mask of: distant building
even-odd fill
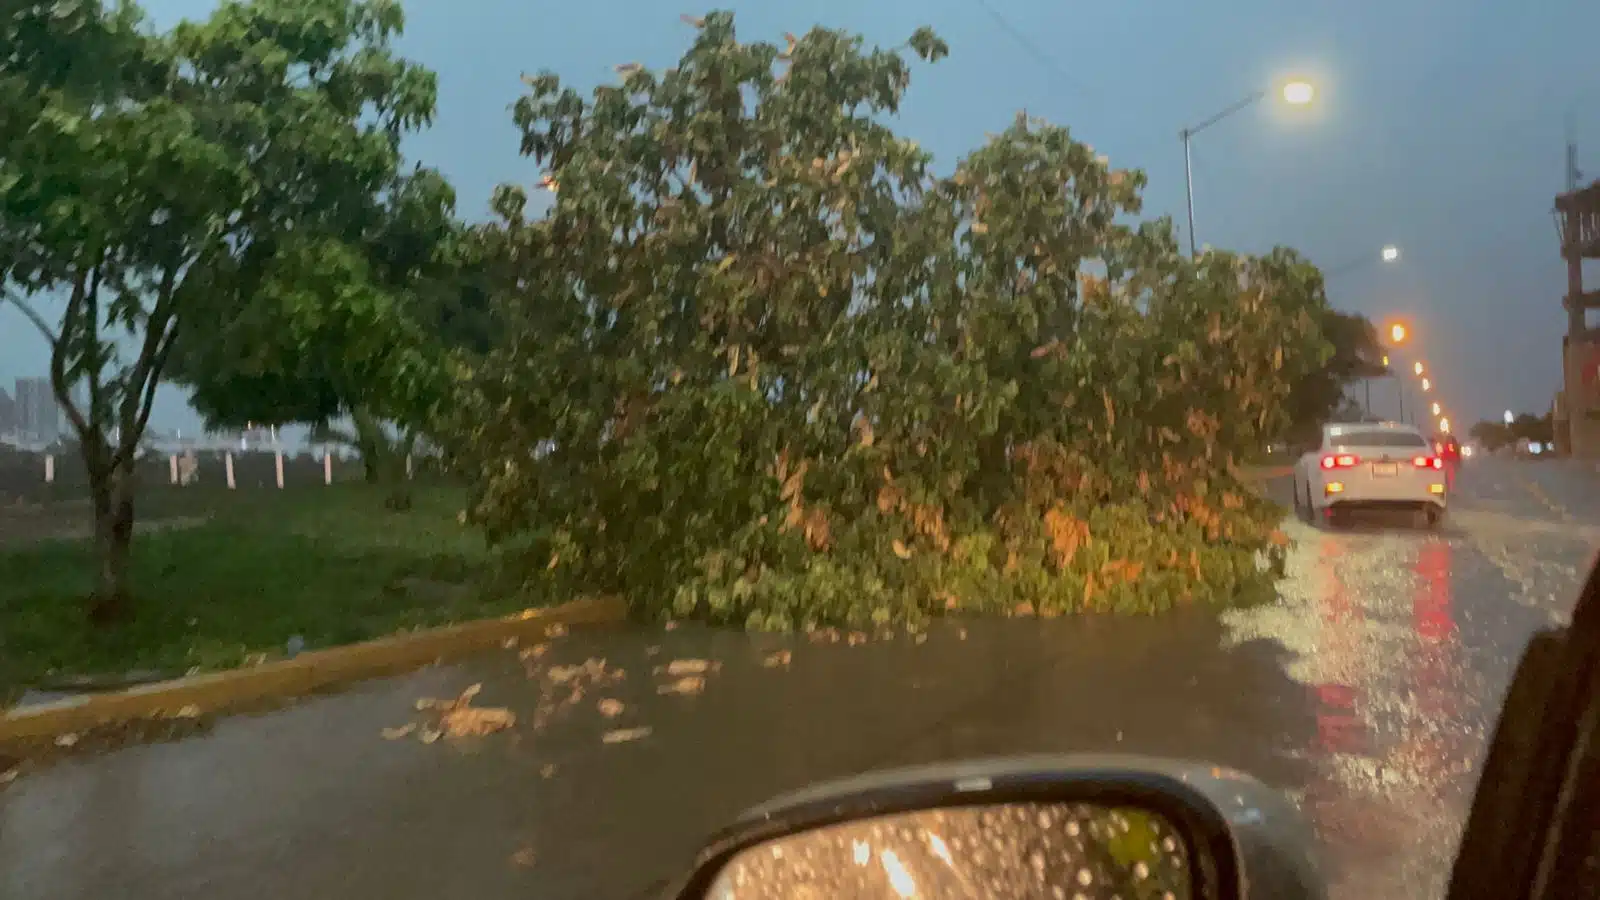
[[[25,441],[49,444],[60,439],[62,417],[60,408],[55,398],[51,383],[48,378],[17,378],[15,384],[15,429]]]
[[[2,386],[0,389],[0,436],[12,434],[17,428],[17,411],[15,402]]]

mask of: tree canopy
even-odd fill
[[[1381,377],[1391,374],[1384,362],[1384,352],[1373,323],[1362,315],[1325,308],[1318,311],[1320,332],[1327,344],[1328,357],[1321,367],[1311,370],[1294,383],[1287,403],[1290,421],[1285,436],[1292,443],[1314,437],[1325,422],[1358,414],[1365,415],[1370,413],[1347,399],[1347,390],[1352,383],[1364,378]]]
[[[1469,430],[1469,435],[1483,445],[1486,450],[1493,452],[1522,440],[1547,444],[1554,443],[1555,435],[1553,415],[1536,416],[1524,413],[1515,416],[1510,423],[1483,421],[1476,422]]]
[[[469,518],[500,544],[533,590],[625,593],[643,612],[775,628],[887,624],[953,611],[1157,610],[1188,603],[1231,602],[1266,583],[1283,547],[1276,508],[1241,484],[1234,466],[1262,445],[1329,416],[1349,379],[1381,371],[1370,322],[1328,308],[1319,271],[1293,250],[1183,257],[1168,219],[1140,220],[1143,173],[1116,168],[1065,127],[1022,115],[943,173],[894,123],[915,71],[949,52],[928,28],[891,49],[824,27],[777,42],[741,42],[728,12],[690,20],[692,44],[673,68],[617,67],[618,81],[581,94],[550,73],[530,77],[512,118],[555,203],[536,216],[522,187],[497,189],[489,224],[457,223],[451,186],[435,171],[403,165],[399,141],[434,116],[435,77],[393,51],[403,16],[388,0],[237,0],[164,33],[143,25],[134,6],[32,2],[3,26],[11,43],[0,79],[0,227],[4,288],[52,344],[52,377],[90,469],[103,567],[97,610],[122,606],[133,517],[132,463],[160,380],[180,380],[213,424],[355,421],[357,444],[374,460],[392,427],[442,443],[474,490]]]
[[[1265,583],[1259,563],[1279,555],[1278,512],[1235,480],[1232,465],[1290,425],[1290,389],[1324,367],[1326,306],[1318,270],[1287,248],[1256,258],[1212,252],[1193,262],[1180,255],[1168,220],[1137,222],[1143,174],[1115,168],[1064,128],[1024,116],[939,177],[927,153],[890,127],[917,65],[944,57],[946,44],[924,28],[897,49],[868,48],[858,36],[821,28],[780,43],[738,41],[729,13],[692,21],[696,36],[677,66],[658,72],[631,63],[587,98],[548,73],[532,77],[514,112],[524,153],[544,169],[557,197],[548,215],[530,217],[524,190],[508,185],[496,194],[497,221],[473,233],[492,283],[500,340],[462,375],[444,436],[477,488],[471,517],[523,558],[529,583],[555,590],[617,590],[654,615],[698,615],[767,629],[914,620],[945,610],[1064,612],[1085,609],[1160,609],[1189,602],[1218,602]]]

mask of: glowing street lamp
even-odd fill
[[[1180,138],[1184,146],[1189,239],[1191,258],[1197,256],[1197,243],[1194,224],[1194,201],[1192,163],[1190,146],[1193,136],[1224,119],[1265,99],[1268,95],[1267,90],[1258,90],[1197,125],[1180,129]],[[1293,106],[1302,106],[1311,103],[1315,95],[1314,86],[1306,81],[1297,79],[1285,83],[1280,92],[1284,102]]]
[[[1389,328],[1389,335],[1391,342],[1397,345],[1402,344],[1408,339],[1409,332],[1405,325],[1400,323],[1392,323]]]
[[[1503,420],[1504,424],[1509,425],[1513,424],[1515,416],[1511,410],[1506,410],[1503,414]]]
[[[1421,387],[1424,392],[1431,390],[1431,381],[1427,378],[1424,377],[1421,381]]]
[[[1385,245],[1381,251],[1381,258],[1383,262],[1393,262],[1399,259],[1400,253],[1399,249],[1393,245]]]
[[[1441,414],[1441,407],[1439,403],[1433,402],[1431,408],[1433,415],[1438,416]]]
[[[1414,363],[1413,370],[1417,376],[1423,376],[1425,369],[1423,362],[1417,361],[1419,362]]]
[[[1439,428],[1442,433],[1448,434],[1450,431],[1450,420],[1447,418],[1441,418],[1439,422]]]
[[[1282,95],[1285,102],[1291,105],[1307,105],[1314,99],[1315,89],[1313,85],[1303,80],[1294,80],[1285,84],[1282,90]]]

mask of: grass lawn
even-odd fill
[[[210,522],[186,529],[136,535],[133,548],[134,621],[102,631],[86,625],[83,600],[92,585],[92,558],[86,541],[62,540],[0,543],[0,695],[62,675],[156,670],[176,672],[236,666],[252,653],[279,654],[293,635],[302,636],[308,649],[350,642],[407,629],[513,611],[525,604],[522,597],[492,595],[480,588],[492,560],[477,531],[457,522],[463,499],[456,490],[418,486],[413,510],[397,514],[383,508],[383,492],[359,484],[285,491],[170,489],[171,497],[151,497],[140,505],[145,514],[210,515]]]

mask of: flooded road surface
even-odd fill
[[[1271,638],[1293,653],[1289,677],[1310,687],[1317,730],[1305,753],[1315,774],[1297,793],[1329,856],[1335,898],[1441,897],[1484,751],[1512,671],[1534,630],[1566,622],[1600,536],[1600,530],[1582,521],[1600,521],[1600,478],[1573,463],[1479,460],[1468,464],[1456,479],[1451,516],[1438,534],[1372,525],[1331,532],[1295,522],[1288,530],[1297,541],[1278,605],[1224,614],[1231,639]],[[1561,505],[1553,496],[1597,500],[1595,508]]]
[[[990,623],[938,629],[927,638],[824,642],[692,629],[588,633],[366,685],[269,714],[224,720],[208,735],[72,761],[22,776],[0,794],[0,897],[27,898],[485,898],[631,897],[686,865],[700,838],[747,806],[815,780],[890,765],[1008,752],[1121,751],[1202,758],[1249,771],[1299,797],[1327,853],[1337,898],[1438,897],[1484,747],[1512,666],[1532,630],[1565,618],[1600,532],[1600,510],[1560,505],[1599,494],[1595,473],[1562,463],[1483,460],[1462,471],[1452,521],[1437,535],[1381,526],[1332,533],[1290,523],[1297,544],[1278,604],[1211,617]],[[479,739],[420,742],[421,729],[387,741],[381,732],[419,721],[418,698],[446,698],[481,682],[474,704],[517,713],[511,729]]]

